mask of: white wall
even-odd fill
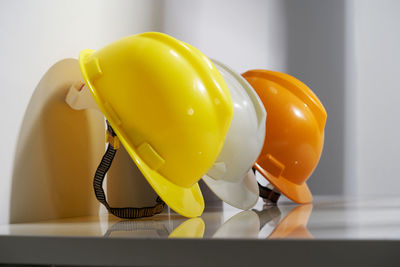
[[[114,40],[123,36],[145,31],[158,29],[159,17],[158,9],[154,7],[154,1],[112,1],[84,0],[60,1],[44,0],[36,1],[22,0],[18,1],[4,0],[0,2],[0,66],[1,84],[0,97],[3,101],[0,108],[2,130],[1,134],[2,150],[0,157],[1,166],[0,193],[0,224],[8,221],[11,186],[12,169],[16,142],[24,113],[34,89],[42,76],[50,66],[61,59],[71,57],[77,57],[79,51],[85,48],[97,49]]]
[[[400,194],[400,181],[399,177],[400,169],[399,159],[400,143],[400,113],[399,109],[400,97],[400,85],[399,81],[400,73],[400,2],[395,0],[374,1],[370,0],[355,0],[353,8],[354,37],[355,71],[355,110],[356,114],[354,140],[356,147],[356,186],[358,194]]]
[[[214,58],[228,65],[240,73],[250,69],[259,68],[266,68],[278,70],[283,70],[286,63],[284,21],[282,6],[278,0],[267,1],[259,0],[246,1],[240,0],[222,0],[218,1],[208,0],[200,1],[190,0],[186,1],[172,0],[165,0],[163,8],[164,12],[161,29],[164,32],[193,45],[199,49],[209,57]]]

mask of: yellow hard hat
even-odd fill
[[[198,217],[204,209],[204,201],[197,182],[210,168],[219,155],[233,116],[233,106],[229,91],[222,77],[210,60],[194,47],[161,33],[151,32],[123,38],[97,51],[84,49],[79,56],[80,67],[86,84],[90,90],[97,104],[120,140],[149,183],[158,194],[173,210],[186,217]]]

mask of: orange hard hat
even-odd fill
[[[324,131],[327,114],[323,105],[314,93],[303,83],[297,79],[287,74],[265,70],[250,70],[242,75],[252,86],[258,94],[264,105],[268,115],[266,123],[266,133],[264,145],[261,153],[254,166],[272,185],[290,199],[298,203],[308,203],[312,201],[312,195],[305,181],[311,176],[318,163],[322,152],[324,141]]]

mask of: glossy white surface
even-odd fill
[[[251,169],[258,157],[264,144],[265,136],[265,131],[266,111],[259,97],[250,85],[245,79],[225,65],[215,60],[212,60],[228,86],[233,102],[233,118],[222,149],[216,161],[212,167],[203,178],[204,181],[209,187],[220,199],[234,207],[245,210],[254,206],[258,199],[259,193],[258,186],[254,174]]]
[[[254,210],[240,211],[229,206],[217,207],[208,203],[207,209],[200,219],[190,220],[167,210],[162,214],[150,218],[135,220],[121,220],[111,215],[106,215],[55,220],[18,224],[10,224],[0,225],[0,236],[62,236],[96,237],[153,238],[184,237],[212,239],[217,238],[266,239],[287,238],[363,240],[367,239],[382,240],[400,240],[400,197],[379,197],[360,199],[343,199],[339,197],[316,197],[312,205],[296,205],[283,198],[277,207],[263,207],[263,202],[259,201]]]

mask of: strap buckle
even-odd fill
[[[107,127],[106,138],[106,142],[113,146],[113,147],[115,150],[119,149],[120,145],[119,139],[115,133],[113,129],[107,120],[106,119]]]
[[[106,142],[110,144],[110,145],[114,147],[113,148],[117,150],[118,148],[119,150],[120,145],[119,138],[117,136],[113,136],[108,130],[106,133]]]

